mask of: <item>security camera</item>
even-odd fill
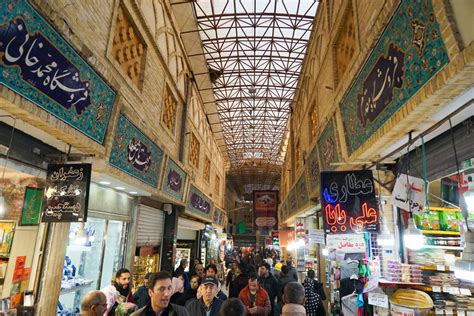
[[[163,208],[164,212],[165,212],[169,215],[173,214],[172,213],[172,205],[170,204],[163,204]]]

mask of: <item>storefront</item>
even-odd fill
[[[205,228],[205,224],[197,221],[184,218],[180,217],[178,220],[178,230],[176,246],[176,255],[174,267],[176,269],[179,265],[182,259],[188,259],[188,264],[184,271],[188,271],[194,263],[194,259],[199,258],[200,246],[198,241],[199,239],[200,231]]]

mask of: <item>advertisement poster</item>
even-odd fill
[[[265,228],[271,230],[277,229],[277,217],[278,199],[278,195],[279,191],[271,190],[265,191],[253,191],[253,195],[255,218],[255,222],[257,226],[261,229]]]

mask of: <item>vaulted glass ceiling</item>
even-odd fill
[[[218,115],[230,164],[229,179],[246,191],[259,188],[269,188],[278,185],[282,160],[280,153],[289,115],[317,8],[317,0],[198,0],[193,2],[204,55],[207,63],[218,113],[208,113],[209,116]]]

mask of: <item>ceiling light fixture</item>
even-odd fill
[[[107,181],[100,181],[99,183],[103,185],[110,185],[111,183]]]
[[[125,190],[125,188],[123,187],[117,186],[119,187],[115,187],[116,190]]]

